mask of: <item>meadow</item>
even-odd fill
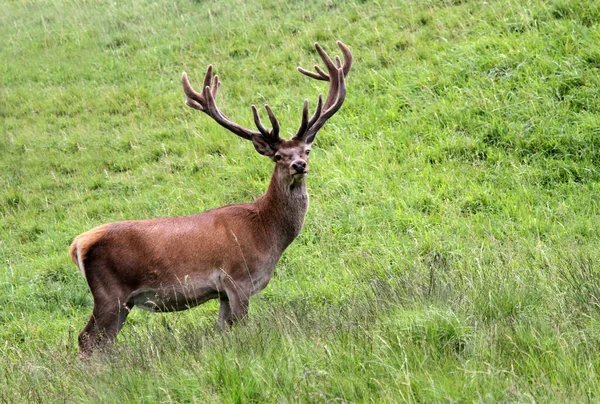
[[[600,5],[596,0],[363,0],[331,1],[234,0],[114,1],[85,0],[2,0],[0,9],[0,402],[50,402],[596,402],[600,397]],[[269,103],[280,120],[285,138],[296,131],[304,97],[314,106],[325,85],[300,75],[294,68],[320,62],[312,44],[317,41],[331,54],[338,54],[337,39],[349,45],[355,57],[344,106],[321,130],[313,148],[308,184],[311,204],[302,233],[284,254],[267,289],[252,299],[248,321],[228,332],[216,331],[217,301],[181,313],[155,314],[133,310],[111,353],[83,363],[77,359],[77,337],[91,313],[92,301],[86,282],[68,256],[68,246],[77,234],[109,221],[192,214],[229,203],[251,201],[266,191],[273,163],[256,153],[251,144],[224,130],[205,115],[185,106],[180,80],[182,70],[197,84],[211,63],[223,81],[218,102],[227,115],[252,128],[250,105]]]

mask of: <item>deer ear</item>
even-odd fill
[[[253,144],[257,152],[264,156],[271,157],[275,154],[277,150],[273,146],[268,143],[260,136],[253,136],[252,139]]]

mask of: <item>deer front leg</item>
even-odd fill
[[[229,322],[231,317],[231,309],[229,303],[229,301],[225,295],[220,300],[219,315],[217,325],[219,329],[223,330],[227,329],[230,324]]]
[[[218,324],[219,328],[225,328],[232,325],[232,324],[245,318],[248,312],[249,306],[250,290],[250,286],[249,282],[239,281],[230,278],[224,280],[223,284],[226,296],[222,297],[220,302],[220,306]]]

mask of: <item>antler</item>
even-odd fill
[[[318,43],[315,43],[315,47],[327,69],[327,73],[317,65],[314,65],[316,72],[311,72],[298,66],[298,71],[305,75],[318,80],[329,81],[330,85],[324,105],[322,99],[322,94],[319,94],[318,103],[316,110],[312,117],[308,120],[308,101],[304,100],[301,125],[295,137],[303,140],[307,143],[312,143],[317,133],[329,118],[335,114],[340,108],[344,101],[346,93],[345,77],[347,76],[351,68],[353,59],[350,49],[340,41],[336,41],[338,46],[342,52],[344,59],[343,65],[338,55],[335,58],[335,64]]]
[[[280,125],[269,106],[265,105],[272,127],[271,131],[265,128],[261,121],[255,106],[251,106],[255,123],[259,131],[252,130],[241,126],[229,119],[217,106],[215,100],[218,90],[221,84],[218,75],[213,76],[212,69],[212,65],[209,65],[204,79],[202,92],[198,93],[191,86],[185,72],[182,75],[182,79],[183,89],[186,96],[186,105],[206,113],[220,125],[237,135],[248,140],[252,140],[256,148],[256,142],[262,140],[267,143],[270,148],[274,150],[284,140],[279,137]]]
[[[265,104],[265,108],[272,126],[271,130],[267,129],[261,122],[257,109],[254,105],[251,106],[254,119],[258,131],[249,129],[241,126],[229,119],[217,106],[215,100],[219,88],[221,83],[217,74],[213,76],[212,65],[209,65],[204,79],[202,92],[196,92],[190,84],[185,71],[182,75],[183,90],[186,96],[186,104],[191,107],[207,114],[222,126],[237,135],[252,142],[259,153],[267,155],[273,155],[283,140],[279,135],[280,128],[279,123],[269,106]],[[322,94],[319,94],[317,107],[312,117],[308,119],[308,100],[304,101],[301,124],[295,137],[307,143],[312,143],[317,133],[329,118],[335,114],[343,104],[346,93],[345,79],[351,68],[353,59],[350,49],[340,41],[336,42],[342,52],[344,60],[343,64],[338,56],[335,57],[335,64],[318,43],[315,43],[315,47],[326,67],[327,72],[315,65],[316,73],[298,67],[298,71],[312,78],[331,82],[324,104]]]

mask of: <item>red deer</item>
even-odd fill
[[[71,258],[84,275],[93,296],[93,312],[86,326],[79,336],[80,357],[87,358],[94,350],[110,345],[122,327],[131,309],[135,306],[154,312],[168,312],[188,309],[212,299],[220,299],[218,325],[225,328],[247,315],[250,297],[266,287],[283,252],[301,232],[309,201],[306,186],[310,148],[318,131],[342,106],[346,93],[345,79],[352,65],[352,54],[347,46],[338,41],[344,60],[336,57],[334,62],[319,45],[315,46],[328,72],[315,65],[316,72],[298,68],[303,75],[330,82],[326,99],[319,95],[316,112],[308,119],[308,100],[304,101],[300,126],[294,137],[287,141],[279,136],[280,126],[271,109],[265,105],[272,128],[268,130],[261,122],[256,107],[251,105],[257,131],[237,125],[216,106],[215,99],[221,82],[208,65],[201,92],[194,91],[185,72],[181,75],[187,106],[205,112],[220,125],[237,135],[252,142],[257,152],[272,159],[275,166],[267,192],[254,202],[230,205],[188,216],[117,222],[102,225],[76,237],[70,248]]]

